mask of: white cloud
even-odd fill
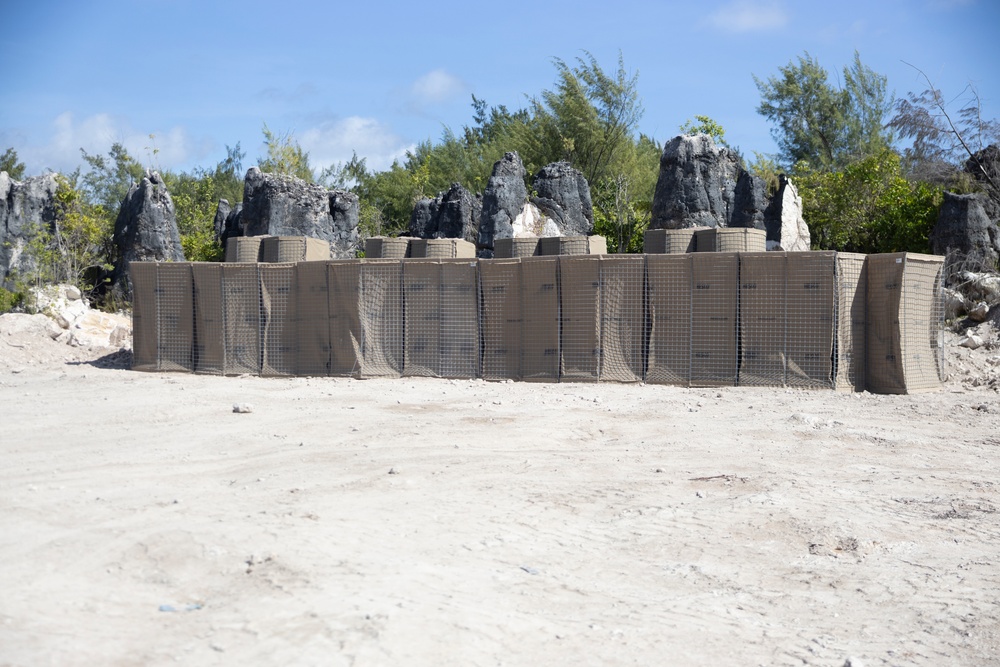
[[[779,2],[772,0],[733,0],[710,14],[707,21],[712,27],[728,32],[739,33],[769,31],[783,27],[788,23],[788,15]]]
[[[463,94],[469,88],[462,80],[442,69],[436,69],[420,77],[411,85],[410,92],[414,100],[420,104],[433,104],[447,101]]]
[[[366,164],[369,170],[384,170],[391,166],[392,162],[405,156],[406,152],[415,148],[414,144],[407,144],[388,127],[375,119],[356,116],[324,122],[303,132],[298,139],[300,144],[309,154],[311,164],[317,171],[333,164],[349,161],[355,151],[359,157],[366,158]]]
[[[114,142],[122,143],[130,155],[144,165],[156,168],[170,169],[183,164],[195,154],[199,156],[204,153],[204,146],[196,146],[183,128],[175,127],[163,132],[144,133],[136,130],[124,119],[105,113],[90,116],[78,121],[71,112],[64,112],[53,120],[48,138],[40,145],[28,145],[19,150],[19,156],[32,174],[49,169],[61,172],[68,172],[83,164],[80,148],[91,154],[106,154]]]

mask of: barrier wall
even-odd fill
[[[696,228],[672,229],[657,229],[647,230],[644,234],[644,252],[648,254],[679,254],[696,251],[696,232],[707,228],[699,227]]]
[[[371,259],[385,258],[394,259],[401,259],[410,257],[410,242],[416,239],[409,237],[373,237],[366,240],[365,245],[365,257]]]
[[[410,243],[410,257],[415,258],[476,258],[476,245],[462,239],[444,238],[442,239],[413,239]]]
[[[317,261],[330,259],[330,243],[323,239],[301,236],[266,236],[260,242],[260,251],[261,261],[267,263],[279,263],[309,261]]]
[[[254,236],[250,237],[228,237],[225,257],[225,262],[230,263],[236,262],[241,263],[255,263],[261,260],[261,243],[265,236]]]
[[[776,386],[905,392],[938,388],[943,378],[941,258],[909,254],[865,256],[830,252],[772,252],[562,256],[485,260],[463,259],[345,260],[275,264],[134,263],[131,268],[134,291],[134,369],[234,375],[238,374],[382,377],[415,376],[581,382],[645,382],[683,386]]]
[[[535,256],[539,254],[539,238],[535,237],[526,237],[524,238],[507,238],[494,240],[494,258],[499,259],[505,259],[527,257]]]

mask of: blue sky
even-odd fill
[[[904,61],[921,68],[948,97],[957,97],[970,82],[979,89],[987,118],[1000,118],[1000,2],[996,0],[883,0],[820,2],[785,0],[705,0],[701,2],[565,1],[511,2],[226,2],[167,0],[156,2],[0,0],[4,28],[0,44],[0,151],[12,145],[33,175],[46,169],[69,170],[81,164],[79,148],[102,153],[119,140],[143,163],[172,171],[212,166],[225,155],[225,146],[241,142],[250,166],[263,151],[261,127],[293,134],[317,168],[348,159],[354,150],[381,170],[419,141],[439,138],[445,126],[457,130],[471,122],[471,95],[514,109],[556,82],[552,58],[570,61],[589,50],[607,71],[615,68],[619,49],[630,72],[637,72],[645,112],[639,129],[664,143],[694,114],[709,115],[726,129],[726,138],[748,155],[776,151],[767,121],[754,111],[761,100],[751,75],[766,78],[807,50],[836,78],[858,49],[865,64],[885,75],[897,97],[926,88],[919,74]]]

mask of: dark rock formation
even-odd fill
[[[330,244],[333,257],[344,258],[355,256],[359,241],[358,233],[359,203],[357,195],[343,190],[330,190],[288,175],[263,173],[256,167],[249,169],[245,177],[243,207],[239,218],[245,235],[305,236],[327,240]]]
[[[661,156],[659,174],[654,193],[650,229],[674,229],[699,226],[718,227],[729,226],[732,217],[736,184],[741,170],[738,157],[727,148],[717,148],[710,135],[679,135],[668,141]]]
[[[453,183],[450,189],[440,197],[436,213],[436,229],[432,238],[460,238],[475,244],[478,240],[481,217],[482,205],[481,200],[457,183]]]
[[[945,191],[937,221],[930,235],[931,247],[934,254],[943,255],[953,251],[969,256],[976,256],[994,266],[1000,256],[1000,232],[995,222],[990,219],[983,204],[986,197],[980,194],[957,194]]]
[[[761,178],[741,170],[737,180],[734,192],[734,203],[729,226],[734,227],[752,228],[765,230],[765,211],[769,205],[766,182]]]
[[[965,164],[965,171],[973,177],[981,186],[984,192],[981,203],[986,213],[995,224],[1000,224],[1000,145],[994,144],[973,154]]]
[[[243,204],[241,202],[236,204],[232,211],[229,212],[225,219],[222,236],[220,238],[220,244],[225,248],[227,240],[231,237],[244,235],[244,227],[242,223],[242,214]]]
[[[511,238],[513,234],[513,223],[522,210],[527,198],[527,190],[524,183],[525,169],[517,153],[508,151],[494,166],[492,174],[483,193],[478,245],[482,256],[492,256],[494,238]]]
[[[432,238],[437,230],[437,213],[441,200],[440,196],[436,198],[425,198],[417,201],[411,214],[410,225],[409,224],[410,236],[416,238]]]
[[[555,222],[563,236],[585,236],[593,233],[593,213],[590,189],[586,179],[582,173],[574,168],[567,162],[557,162],[544,166],[533,178],[533,187],[538,195],[530,200],[544,214]]]
[[[215,237],[216,241],[224,245],[223,236],[225,233],[225,222],[232,210],[229,202],[225,199],[220,199],[217,206],[217,210],[213,222]]]
[[[113,238],[117,253],[114,276],[116,284],[123,285],[126,278],[128,263],[134,261],[185,261],[176,219],[174,204],[159,173],[147,170],[140,183],[133,183],[122,202],[115,225]]]
[[[24,274],[34,269],[33,258],[24,254],[24,248],[38,230],[55,234],[57,209],[55,196],[58,184],[54,173],[27,178],[20,182],[10,178],[7,172],[0,172],[0,284],[6,283],[13,271]]]

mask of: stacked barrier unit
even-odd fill
[[[261,248],[262,242],[265,236],[252,236],[250,237],[229,237],[227,241],[225,257],[225,262],[230,263],[236,262],[241,263],[255,263],[261,260]]]
[[[781,252],[555,256],[484,260],[456,258],[332,260],[294,263],[133,263],[130,268],[133,287],[134,369],[152,371],[179,371],[227,375],[336,375],[362,378],[412,376],[578,382],[644,382],[692,387],[763,386],[841,389],[903,393],[940,388],[944,375],[941,284],[942,258],[907,253],[865,256],[845,252]]]
[[[260,246],[260,261],[266,263],[281,263],[323,260],[330,259],[331,251],[329,242],[323,239],[301,236],[268,236],[261,239]]]
[[[476,245],[463,239],[449,238],[440,239],[415,239],[410,242],[410,257],[415,258],[476,258]]]
[[[544,256],[571,255],[607,254],[607,242],[604,236],[594,235],[592,236],[575,236],[541,237],[538,242],[538,254]]]
[[[411,256],[410,247],[411,242],[418,239],[411,237],[371,237],[365,241],[365,254],[366,258],[373,259],[385,258],[386,259],[403,259]]]
[[[696,233],[707,228],[701,227],[678,229],[649,229],[644,234],[644,254],[681,254],[696,251]]]
[[[539,254],[539,237],[521,237],[517,238],[494,239],[494,252],[493,257],[496,259],[505,259],[527,257],[535,256]]]

